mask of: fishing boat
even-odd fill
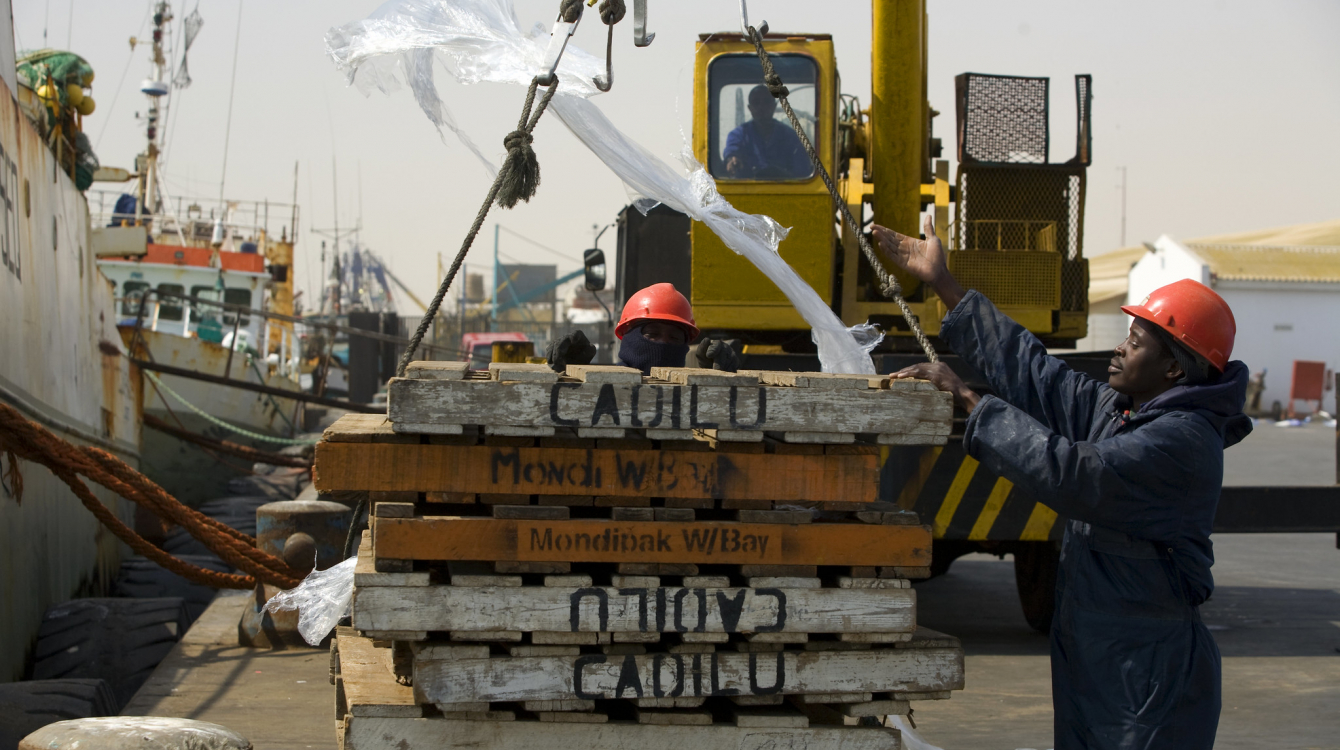
[[[293,249],[286,225],[277,239],[267,231],[264,210],[229,201],[218,207],[214,220],[194,202],[181,214],[151,200],[152,211],[138,214],[94,213],[97,222],[147,228],[148,242],[138,254],[99,258],[98,267],[114,286],[121,339],[144,369],[144,410],[149,426],[166,424],[176,428],[173,434],[152,428],[144,432],[142,471],[188,505],[226,493],[228,480],[248,471],[250,467],[180,436],[183,432],[273,451],[294,438],[303,417],[300,401],[236,386],[248,383],[281,392],[299,392],[300,353],[292,322],[266,317],[265,311],[292,316],[291,262]]]
[[[300,345],[292,322],[294,298],[292,264],[299,208],[265,201],[213,200],[169,195],[162,174],[163,131],[157,125],[168,98],[181,82],[168,80],[163,35],[173,18],[167,2],[156,4],[150,74],[140,88],[149,100],[144,151],[138,155],[132,184],[125,191],[91,191],[89,198],[94,226],[125,235],[123,243],[100,254],[96,265],[112,284],[122,342],[144,373],[144,432],[141,470],[184,503],[193,504],[227,493],[228,480],[251,471],[249,464],[208,449],[208,440],[222,440],[271,451],[292,442],[302,423],[302,403],[283,395],[300,391]]]

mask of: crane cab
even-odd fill
[[[752,44],[739,33],[701,34],[696,51],[693,126],[693,154],[712,177],[720,194],[742,212],[772,216],[790,230],[779,249],[781,255],[828,304],[833,303],[835,236],[831,198],[780,107],[762,85],[763,71]],[[789,338],[809,339],[808,326],[780,290],[746,259],[732,251],[707,226],[695,221],[690,229],[692,249],[691,300],[700,329],[750,333],[747,340],[757,343],[780,343]],[[826,169],[834,173],[837,161],[839,81],[831,36],[824,34],[795,35],[768,34],[764,39],[776,69],[790,91],[788,98]]]

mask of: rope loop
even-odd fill
[[[563,22],[568,23],[575,23],[581,18],[583,11],[583,0],[561,0],[559,12],[559,15]]]
[[[532,109],[539,84],[538,78],[531,80],[517,128],[503,139],[508,150],[508,154],[460,247],[448,271],[399,360],[396,372],[397,377],[404,377],[406,369],[436,316],[447,291],[454,281],[492,205],[496,202],[505,208],[513,208],[517,202],[534,196],[539,184],[539,166],[532,147],[533,131],[558,88],[559,80],[556,74],[533,113]],[[581,5],[579,0],[576,4],[580,12]],[[563,9],[569,6],[566,0]]]
[[[599,9],[600,18],[606,25],[613,26],[622,20],[626,13],[626,8],[624,0],[602,0]]]

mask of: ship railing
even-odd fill
[[[142,368],[260,392],[282,398],[369,413],[384,413],[385,405],[372,405],[325,397],[324,387],[332,368],[339,366],[333,355],[337,338],[359,337],[401,348],[409,344],[408,338],[325,321],[290,315],[150,287],[126,298],[137,310],[130,342],[131,360]],[[198,337],[199,320],[207,315],[194,311],[195,305],[222,310],[224,319],[232,322],[231,330],[223,335],[222,344],[228,352],[222,377],[156,363],[142,336],[143,329],[190,336],[193,314]],[[267,366],[273,374],[297,380],[304,351],[303,341],[320,335],[324,347],[313,374],[313,393],[295,392],[245,381],[245,376],[233,377],[234,354],[240,350],[247,357],[247,338],[241,322],[246,318],[290,325],[264,326],[257,352],[263,352]],[[422,342],[419,349],[425,359],[460,358],[458,349]],[[181,308],[182,321],[166,320],[162,314],[164,308]],[[268,333],[272,327],[282,331],[280,339],[272,343]]]
[[[182,246],[206,246],[218,243],[233,245],[236,251],[244,241],[259,241],[260,237],[280,237],[285,240],[296,238],[299,207],[295,204],[274,203],[267,201],[250,201],[178,198],[165,200],[157,212],[115,212],[116,203],[127,191],[107,190],[88,190],[87,194],[93,226],[147,225],[154,228],[157,234],[175,235]],[[215,236],[216,222],[222,217],[222,237]],[[280,229],[276,234],[271,227]]]

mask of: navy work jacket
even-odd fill
[[[1251,432],[1251,422],[1243,413],[1248,369],[1240,362],[1231,362],[1219,379],[1199,386],[1176,386],[1132,413],[1130,399],[1049,355],[1038,339],[973,290],[945,317],[939,337],[985,377],[996,395],[983,397],[968,419],[963,439],[966,453],[1066,519],[1051,637],[1055,747],[1136,750],[1213,748],[1220,713],[1220,654],[1197,609],[1213,590],[1211,530],[1222,485],[1223,451]]]

